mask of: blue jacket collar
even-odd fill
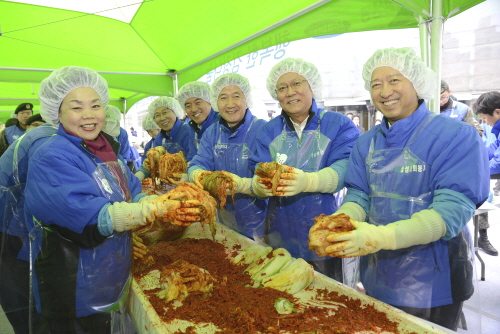
[[[201,127],[198,127],[198,124],[192,120],[191,119],[188,123],[195,131],[201,135],[213,122],[216,116],[217,113],[212,107],[211,110],[208,116],[205,120],[201,125]]]
[[[396,122],[388,129],[388,120],[384,115],[383,121],[380,127],[384,134],[388,137],[403,139],[410,135],[420,122],[431,112],[427,109],[425,101],[421,100],[418,108],[409,116],[404,119],[400,120]]]
[[[492,128],[491,132],[498,138],[500,131],[500,121],[498,121]]]
[[[59,124],[59,127],[56,133],[58,135],[62,136],[68,140],[75,145],[75,146],[84,148],[89,154],[92,154],[87,147],[84,140],[80,137],[76,137],[67,133],[64,129],[62,124]],[[115,154],[118,156],[120,145],[114,138],[105,133],[101,131],[101,135],[102,133],[106,139],[110,144]]]
[[[245,116],[244,117],[237,125],[233,127],[229,127],[226,121],[222,116],[219,121],[219,122],[223,127],[224,131],[228,131],[229,132],[234,133],[238,131],[238,129],[243,128],[245,124],[248,124],[249,120],[249,119],[253,118],[252,114],[249,108],[247,108],[245,112]]]
[[[308,128],[309,124],[313,123],[318,123],[320,122],[319,115],[320,109],[318,109],[315,99],[313,97],[311,107],[310,107],[308,119],[306,125],[306,129]],[[290,130],[295,131],[295,129],[290,118],[283,109],[280,116],[284,119],[284,121]]]
[[[177,117],[174,125],[170,131],[169,132],[162,130],[160,131],[162,136],[168,140],[173,140],[176,138],[182,124],[182,123]]]

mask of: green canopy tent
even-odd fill
[[[94,12],[88,13],[9,1],[0,1],[0,120],[5,121],[20,102],[33,102],[36,111],[38,84],[54,69],[70,65],[86,66],[100,72],[109,81],[112,103],[125,110],[138,100],[151,95],[172,95],[184,83],[195,80],[219,66],[249,53],[282,43],[312,37],[339,33],[420,27],[422,57],[439,74],[442,21],[466,10],[484,0],[320,0],[255,0],[246,2],[193,0],[180,1],[166,0],[143,0],[130,23],[101,16]],[[117,9],[125,10],[130,4]]]

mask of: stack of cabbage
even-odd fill
[[[266,247],[259,245],[253,245],[241,251],[237,256],[232,259],[233,264],[247,265],[246,271],[251,277],[254,283],[253,287],[267,287],[293,294],[298,292],[309,286],[313,279],[314,272],[313,267],[301,258],[294,259],[286,249],[280,248],[274,250],[270,247]]]

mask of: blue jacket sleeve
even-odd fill
[[[55,224],[69,229],[77,233],[82,233],[85,227],[97,223],[99,212],[104,205],[112,201],[102,196],[99,189],[91,175],[75,166],[73,161],[67,159],[56,151],[44,150],[43,154],[35,154],[29,165],[25,196],[28,209],[37,219],[49,225]]]
[[[128,138],[128,134],[127,134],[126,130],[120,127],[120,133],[118,137],[116,138],[117,140],[120,144],[120,148],[119,152],[127,162],[131,160],[132,159],[131,154],[131,149]]]
[[[492,143],[488,149],[488,153],[490,161],[489,162],[489,171],[490,175],[499,174],[500,172],[500,150],[499,141],[497,140],[493,143]]]
[[[194,141],[194,137],[191,136],[189,130],[190,126],[188,124],[184,123],[181,126],[178,137],[180,146],[183,148],[185,155],[186,161],[189,162],[192,160],[196,153],[197,152]]]
[[[252,154],[249,159],[249,167],[251,170],[255,170],[257,164],[261,162],[269,162],[273,161],[270,154],[269,147],[270,144],[275,137],[273,133],[273,128],[280,127],[280,123],[278,118],[276,118],[271,121],[265,124],[259,128],[256,133],[256,141],[254,149]]]
[[[217,128],[218,124],[213,124],[206,130],[202,138],[201,138],[199,147],[196,154],[191,161],[188,170],[188,174],[197,169],[201,169],[210,171],[214,171],[215,166],[214,159],[214,154],[213,150],[215,146],[217,137]]]

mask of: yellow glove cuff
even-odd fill
[[[354,220],[362,222],[366,220],[366,213],[364,209],[358,204],[354,202],[344,202],[341,206],[334,214],[338,214],[343,213],[347,215]]]
[[[322,169],[317,172],[307,173],[309,179],[309,183],[304,191],[308,192],[333,193],[337,187],[338,183],[338,174],[333,168],[327,167]]]
[[[426,209],[412,215],[410,219],[398,221],[388,225],[395,228],[396,249],[404,248],[415,245],[425,244],[441,239],[446,233],[446,225],[441,215],[433,209]]]

